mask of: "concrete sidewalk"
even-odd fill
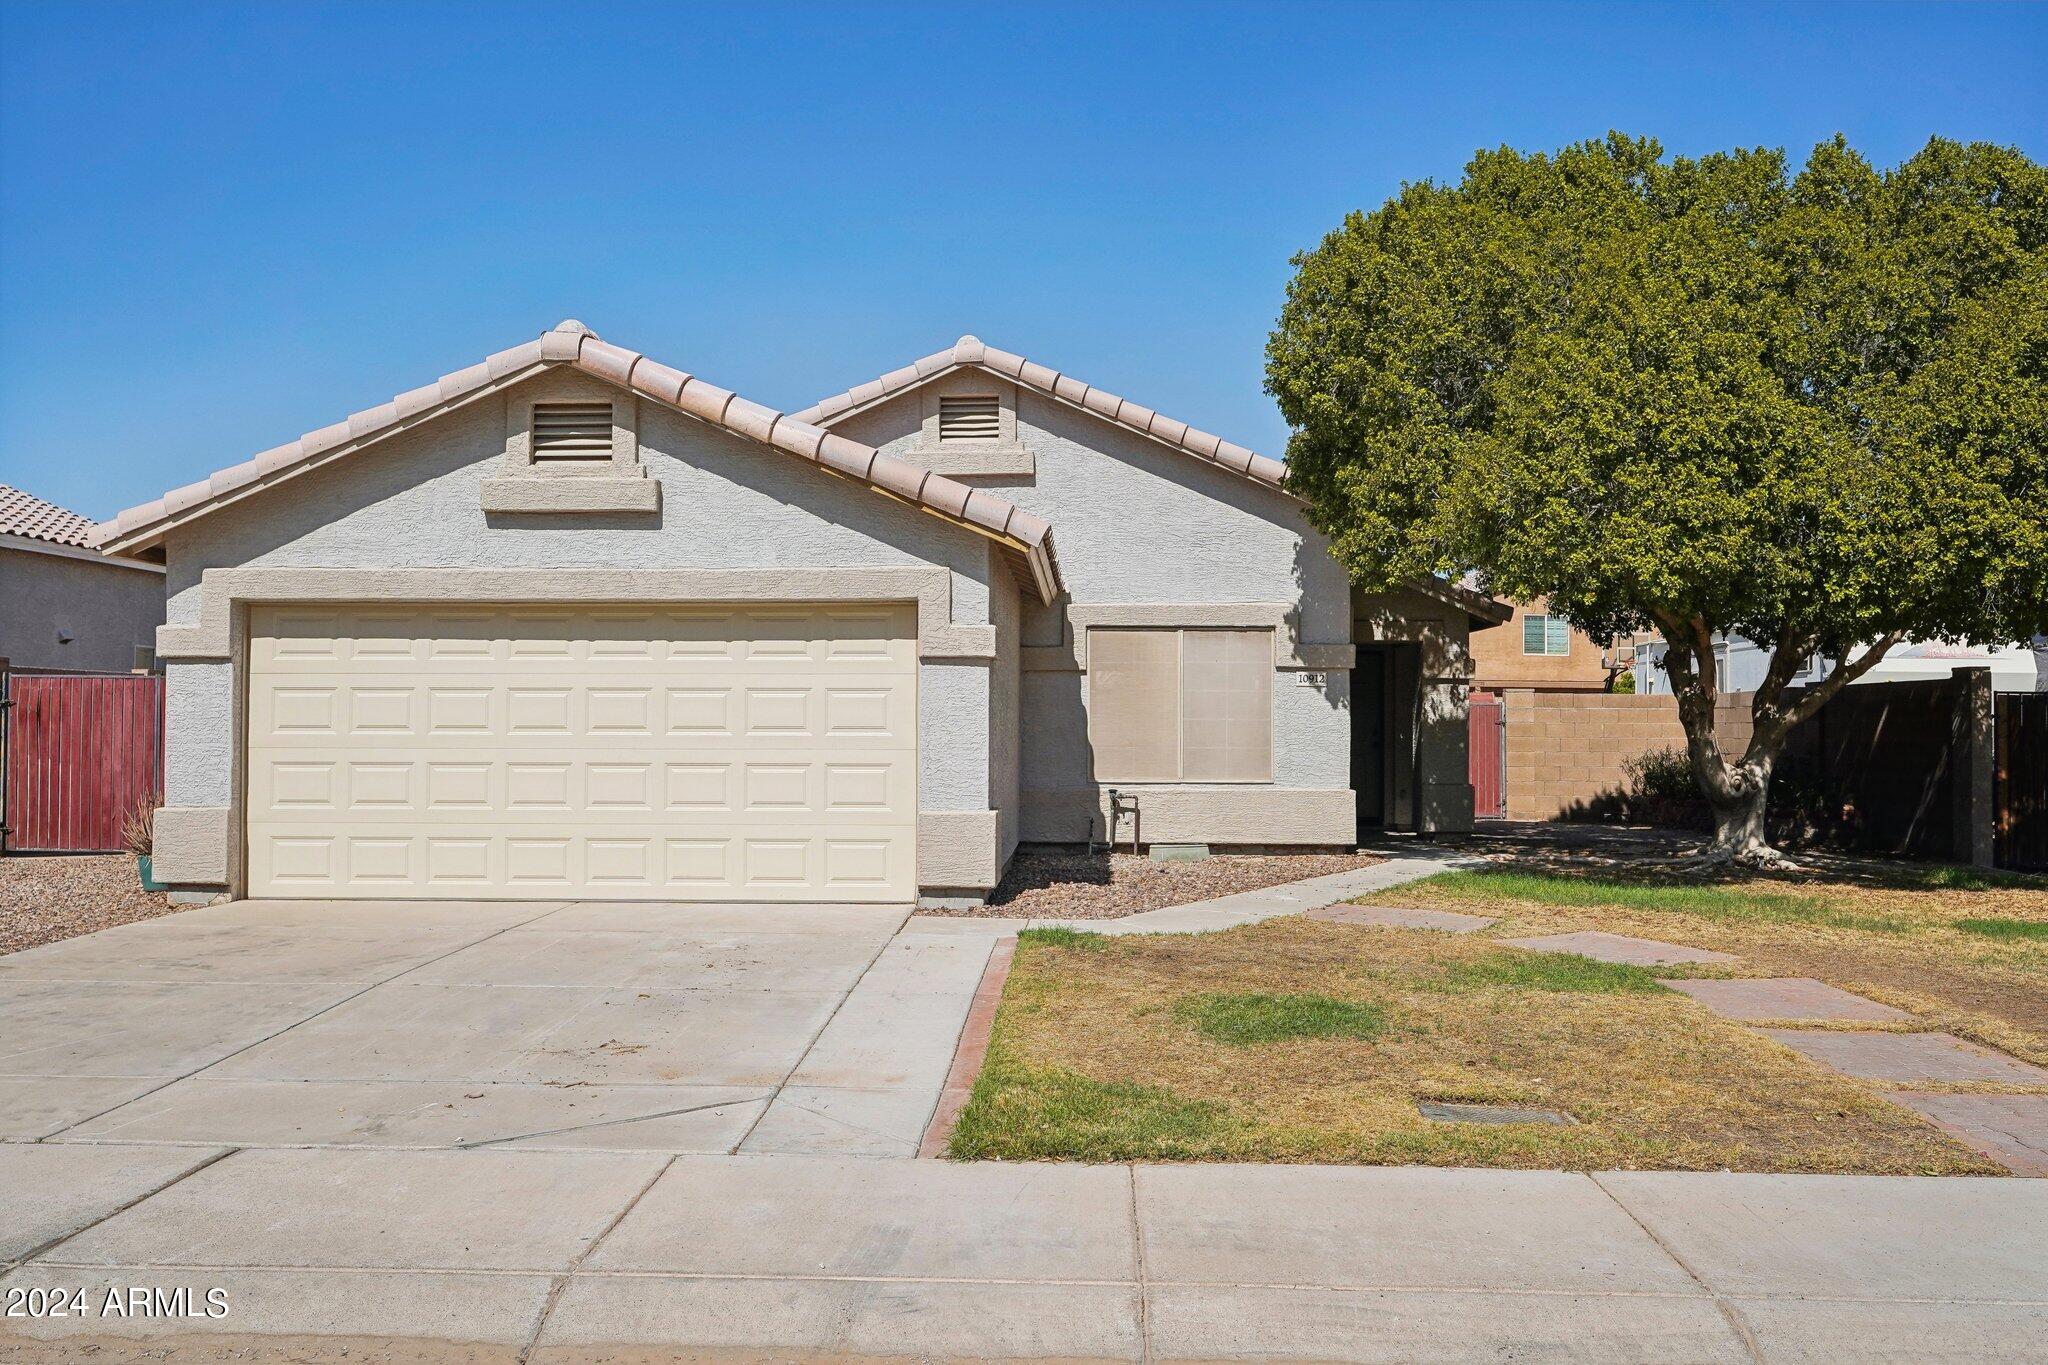
[[[200,1347],[298,1359],[636,1360],[676,1354],[948,1358],[1486,1360],[1555,1357],[1599,1361],[2048,1359],[2048,1184],[2007,1180],[1255,1166],[966,1165],[797,1156],[700,1156],[531,1150],[247,1149],[19,1144],[0,1146],[0,1297],[15,1289],[84,1291],[85,1316],[0,1319],[0,1360],[111,1359],[198,1360]],[[101,1317],[107,1288],[189,1289],[192,1316]],[[211,1289],[224,1291],[226,1316],[203,1316]]]

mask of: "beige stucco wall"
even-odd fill
[[[165,577],[160,573],[73,553],[35,551],[0,546],[0,657],[15,667],[92,672],[129,672],[134,665],[136,647],[154,647],[156,627],[165,617]],[[72,636],[68,643],[60,642],[60,632]]]
[[[1293,498],[1030,391],[972,374],[942,381],[953,389],[999,393],[1026,460],[1001,450],[982,467],[1004,471],[977,475],[964,455],[933,450],[926,432],[930,403],[917,389],[837,423],[834,429],[912,462],[949,469],[965,482],[998,491],[1052,523],[1069,596],[1051,608],[1024,603],[1019,708],[1021,837],[1025,841],[1078,842],[1103,829],[1103,792],[1093,778],[1087,724],[1086,622],[1136,613],[1149,624],[1276,624],[1281,628],[1273,691],[1274,777],[1254,784],[1117,784],[1138,797],[1148,841],[1347,845],[1356,838],[1355,803],[1350,787],[1349,674],[1351,627],[1348,578]]]
[[[991,804],[994,626],[991,609],[999,568],[987,540],[782,454],[642,400],[639,406],[639,457],[663,489],[658,510],[648,513],[486,514],[481,485],[503,469],[508,402],[521,401],[518,389],[472,404],[324,469],[229,506],[173,533],[167,544],[170,625],[160,634],[167,666],[167,841],[158,840],[162,876],[185,887],[234,887],[239,870],[240,616],[236,594],[314,591],[336,582],[375,583],[374,571],[398,571],[396,592],[456,597],[484,584],[498,601],[528,582],[542,600],[679,599],[732,586],[718,575],[749,574],[764,594],[919,601],[919,787],[920,855],[948,889],[992,887],[999,862],[999,813]]]

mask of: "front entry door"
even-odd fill
[[[1351,781],[1356,795],[1357,824],[1361,835],[1386,826],[1387,704],[1387,656],[1384,651],[1360,647],[1351,677],[1352,733]]]

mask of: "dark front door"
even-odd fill
[[[1351,780],[1356,796],[1357,822],[1360,833],[1385,827],[1387,820],[1386,800],[1387,746],[1387,655],[1383,650],[1360,647],[1351,676],[1352,745]]]

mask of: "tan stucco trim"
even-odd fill
[[[1353,846],[1357,837],[1355,793],[1349,789],[1307,789],[1260,786],[1213,786],[1115,783],[1120,794],[1137,799],[1143,842],[1329,846]],[[1075,842],[1107,828],[1106,787],[1062,790],[1028,790],[1022,793],[1022,839],[1033,842]],[[1128,838],[1128,822],[1118,832]]]
[[[164,806],[155,813],[152,840],[152,872],[159,881],[173,885],[221,886],[229,883],[229,856],[232,843],[233,818],[230,808]]]
[[[487,513],[569,513],[584,512],[653,513],[659,510],[661,483],[643,473],[629,477],[553,475],[549,474],[486,478],[482,482],[482,510]]]
[[[207,569],[202,575],[200,621],[193,625],[166,625],[158,628],[158,658],[173,662],[229,660],[233,648],[235,607],[255,603],[372,601],[466,602],[915,601],[918,605],[919,659],[982,661],[995,659],[995,627],[983,623],[953,624],[950,572],[938,566],[857,566],[841,568],[759,569],[362,569],[311,567],[252,567]]]
[[[1036,475],[1035,455],[1021,444],[1017,423],[1017,391],[1014,384],[983,372],[959,371],[920,390],[920,431],[906,456],[914,463],[943,475],[1028,477]],[[998,402],[998,437],[989,442],[942,442],[940,438],[941,401],[942,397],[993,396]]]
[[[920,887],[981,890],[992,889],[1001,878],[1003,860],[1001,814],[997,811],[927,811],[919,811],[917,841],[917,879]]]
[[[1024,647],[1021,654],[1024,671],[1087,671],[1087,631],[1094,626],[1117,627],[1271,629],[1274,633],[1274,666],[1276,670],[1328,670],[1352,668],[1356,650],[1348,643],[1303,643],[1299,637],[1299,619],[1293,604],[1278,602],[1245,603],[1075,603],[1066,607],[1065,645]]]
[[[951,477],[997,476],[1005,477],[1033,477],[1036,473],[1035,457],[1029,449],[1019,445],[951,446],[942,447],[934,445],[929,447],[919,446],[905,452],[904,458],[935,473]]]

